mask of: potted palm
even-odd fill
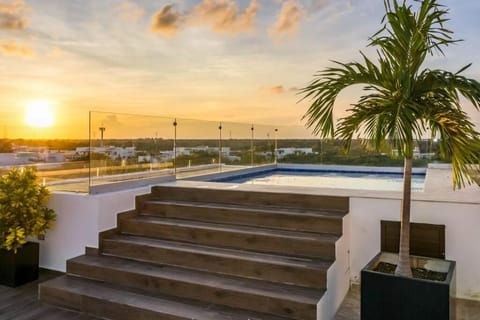
[[[304,116],[307,120],[307,125],[323,138],[335,137],[343,140],[347,151],[355,134],[361,134],[378,149],[389,143],[404,160],[403,191],[400,220],[401,226],[399,255],[395,257],[382,253],[375,257],[362,271],[361,288],[361,319],[448,319],[449,307],[449,293],[454,287],[454,262],[442,261],[409,256],[412,158],[416,140],[427,134],[439,138],[440,155],[452,163],[454,188],[460,188],[472,182],[478,168],[480,137],[469,117],[461,108],[461,96],[472,103],[476,110],[480,109],[480,83],[461,74],[471,65],[467,65],[454,73],[443,70],[423,68],[426,57],[435,53],[442,54],[445,47],[459,41],[452,38],[452,31],[446,28],[448,9],[433,0],[415,1],[415,8],[406,1],[384,0],[386,12],[380,30],[370,38],[369,46],[376,48],[377,56],[376,62],[362,53],[363,62],[337,63],[333,66],[317,73],[313,81],[300,91],[304,99],[311,99],[312,103]],[[363,85],[365,94],[348,110],[348,115],[339,120],[336,129],[333,120],[334,103],[341,90],[353,85]],[[446,272],[446,280],[434,281],[412,278],[412,267],[433,267],[434,271]],[[381,262],[394,262],[394,275],[375,271]]]
[[[38,279],[39,249],[39,244],[28,240],[36,237],[43,236],[56,218],[54,211],[45,206],[49,196],[49,192],[47,188],[37,183],[35,172],[31,169],[20,169],[14,168],[0,178],[0,284],[11,286],[16,286]]]

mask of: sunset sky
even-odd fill
[[[349,61],[359,59],[359,50],[370,53],[365,47],[369,37],[378,29],[384,8],[382,0],[204,0],[166,1],[136,0],[0,0],[0,124],[6,137],[88,138],[88,111],[93,110],[184,118],[282,125],[299,125],[308,104],[297,102],[296,90],[309,82],[314,72],[330,65],[329,60]],[[479,31],[480,1],[464,0],[441,0],[451,11],[448,25],[463,42],[446,50],[446,57],[431,57],[427,66],[455,71],[471,61],[473,65],[465,75],[480,80],[480,50]],[[53,110],[54,123],[44,129],[26,125],[26,110],[40,106],[46,101]],[[337,118],[358,96],[358,88],[341,94],[337,104]],[[467,105],[475,122],[480,126],[480,115]]]

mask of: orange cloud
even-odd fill
[[[60,58],[64,56],[65,52],[60,48],[58,47],[54,47],[53,50],[52,48],[48,54],[48,56],[56,58]]]
[[[123,20],[130,21],[137,21],[143,17],[145,13],[144,9],[140,7],[136,4],[127,0],[123,2],[114,8],[114,11],[117,15],[119,17]]]
[[[285,93],[285,89],[283,85],[275,85],[277,86],[267,87],[260,87],[260,91],[264,92],[265,93],[274,95],[281,94]]]
[[[25,28],[28,22],[24,15],[30,11],[30,7],[22,0],[13,0],[9,2],[4,2],[0,0],[0,30],[20,30]]]
[[[30,45],[26,44],[19,44],[12,40],[8,41],[0,42],[0,53],[5,56],[22,57],[26,58],[27,57],[32,57],[36,54],[34,50]]]
[[[239,33],[252,31],[254,27],[254,22],[259,8],[259,4],[257,0],[252,0],[247,8],[243,12],[239,12],[236,2],[232,0],[203,0],[201,3],[194,7],[190,18],[193,23],[198,24],[206,24],[211,26],[212,30],[219,32]]]
[[[292,35],[296,33],[298,25],[304,16],[304,9],[302,5],[296,0],[288,0],[283,3],[280,13],[275,24],[269,31],[272,35],[276,36],[281,35]]]
[[[173,4],[166,5],[152,16],[151,27],[150,26],[151,31],[158,33],[164,36],[171,36],[175,34],[181,28],[184,18],[182,15],[175,10],[175,5]]]

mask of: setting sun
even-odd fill
[[[33,101],[28,104],[26,108],[25,116],[25,120],[27,124],[33,127],[43,128],[52,126],[54,122],[54,115],[51,102],[46,100],[40,100],[36,101]]]

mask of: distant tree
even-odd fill
[[[9,153],[13,152],[12,146],[12,142],[10,140],[6,139],[0,139],[0,153]]]

